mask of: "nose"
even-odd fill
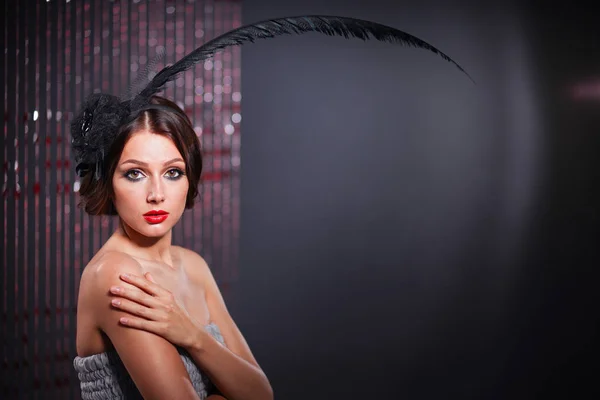
[[[165,196],[164,191],[159,179],[151,184],[151,186],[149,189],[147,197],[147,202],[157,204],[162,202],[165,200]]]

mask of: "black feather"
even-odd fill
[[[166,54],[166,50],[164,47],[151,61],[147,63],[146,67],[139,73],[135,79],[129,86],[127,90],[120,98],[125,99],[131,99],[137,95],[144,87],[148,85],[148,78],[151,73],[155,71],[156,64],[165,58]]]
[[[127,95],[121,98],[106,94],[94,94],[87,99],[71,125],[72,146],[77,164],[76,170],[79,176],[83,176],[93,171],[97,181],[102,174],[104,157],[115,138],[121,125],[129,119],[133,118],[150,103],[152,96],[162,90],[165,84],[175,79],[177,75],[189,69],[198,63],[211,57],[217,52],[231,46],[235,46],[261,39],[274,38],[281,35],[300,34],[311,32],[321,33],[330,36],[342,36],[346,38],[357,38],[365,41],[373,38],[380,41],[399,44],[431,51],[457,67],[473,81],[467,72],[447,55],[423,40],[400,30],[374,22],[347,17],[315,15],[279,18],[267,20],[237,28],[211,40],[184,57],[173,65],[164,68],[136,95],[137,89],[147,77],[147,73],[164,54],[158,56],[129,88]]]
[[[209,58],[219,51],[231,46],[235,46],[261,39],[273,38],[284,34],[301,34],[309,32],[316,32],[331,36],[342,36],[346,38],[358,38],[366,41],[372,38],[380,41],[399,44],[428,50],[440,56],[445,60],[455,65],[473,81],[467,72],[451,58],[430,44],[412,35],[394,28],[370,21],[338,16],[312,15],[288,17],[267,20],[243,26],[228,32],[213,39],[193,51],[171,66],[163,68],[139,94],[134,101],[133,109],[137,106],[137,102],[141,101],[160,91],[166,83],[174,79],[179,74],[185,71],[199,62]]]

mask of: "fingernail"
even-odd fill
[[[114,299],[111,302],[112,304],[117,306],[120,305],[121,301],[120,303],[120,300]]]
[[[115,293],[119,293],[121,290],[121,288],[119,287],[111,287],[111,292]]]
[[[123,278],[130,278],[130,275],[126,273],[125,273],[121,275]]]
[[[120,318],[120,322],[125,324],[129,321],[128,320],[127,318]]]

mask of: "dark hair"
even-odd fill
[[[114,194],[112,184],[113,176],[125,145],[131,136],[138,131],[145,129],[155,134],[163,135],[171,139],[182,156],[185,162],[186,174],[189,184],[185,207],[189,209],[194,206],[194,201],[198,194],[198,187],[202,170],[202,156],[199,140],[188,117],[179,106],[170,100],[157,96],[153,96],[149,106],[140,111],[135,117],[120,127],[117,135],[103,161],[101,178],[95,182],[93,173],[88,173],[82,178],[79,193],[81,197],[81,205],[88,214],[95,215],[118,215],[112,200]]]

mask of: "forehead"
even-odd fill
[[[178,157],[183,157],[171,139],[165,135],[157,134],[145,130],[139,131],[131,135],[124,147],[120,159],[121,161],[132,158],[149,163],[158,163]]]

